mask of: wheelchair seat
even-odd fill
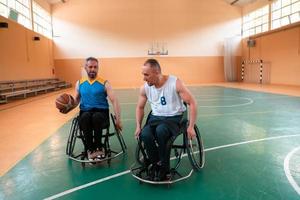
[[[170,151],[170,172],[165,180],[161,180],[157,178],[158,174],[157,167],[152,165],[147,157],[147,153],[144,148],[143,142],[139,140],[136,149],[135,155],[136,159],[136,163],[131,166],[131,173],[133,177],[137,179],[142,183],[143,182],[153,184],[170,184],[189,178],[192,174],[194,170],[198,171],[204,167],[205,159],[204,151],[203,146],[203,141],[198,128],[196,124],[195,124],[194,128],[196,135],[193,139],[189,139],[187,133],[188,122],[187,111],[183,113],[183,117],[180,124],[180,132],[175,138],[174,136],[170,138],[167,144],[167,151]],[[191,168],[187,170],[187,167],[183,167],[182,166],[180,170],[181,161],[187,157],[191,165]],[[150,112],[147,118],[145,125],[147,125],[149,117],[151,113]]]
[[[85,164],[85,163],[89,163],[93,164],[105,161],[107,161],[108,165],[110,165],[111,161],[111,159],[115,158],[127,152],[126,151],[127,147],[123,138],[121,131],[117,129],[115,121],[115,116],[112,114],[110,114],[111,119],[113,126],[113,130],[114,131],[110,132],[110,128],[109,126],[104,129],[103,128],[104,132],[102,138],[103,139],[104,137],[104,158],[92,160],[89,160],[87,156],[87,152],[85,148],[86,147],[85,143],[85,139],[82,132],[79,127],[79,116],[75,117],[72,121],[66,149],[66,153],[71,160],[77,161],[81,163],[84,168]],[[112,136],[116,136],[118,141],[120,145],[120,150],[116,151],[111,149],[110,138],[110,137],[114,137]],[[78,139],[80,139],[82,143],[77,143]]]

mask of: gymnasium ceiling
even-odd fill
[[[236,6],[241,6],[241,7],[254,2],[258,0],[223,0],[230,4]]]
[[[232,5],[237,6],[241,6],[241,7],[253,2],[258,1],[256,0],[223,0],[226,2]],[[61,3],[65,3],[67,1],[72,1],[70,0],[47,0],[48,2],[48,3],[52,4]]]
[[[55,4],[58,3],[63,2],[63,3],[67,1],[65,0],[46,0],[47,2],[51,4]]]

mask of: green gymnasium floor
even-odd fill
[[[136,142],[133,135],[135,128],[135,107],[137,99],[138,90],[120,90],[116,91],[121,103],[124,130],[123,135],[128,148],[128,153],[113,160],[110,167],[105,163],[94,165],[88,165],[83,169],[80,163],[69,160],[65,153],[66,144],[71,121],[63,126],[47,140],[21,161],[0,179],[0,199],[17,199],[28,200],[49,198],[50,199],[137,199],[141,200],[154,199],[204,199],[209,200],[234,199],[253,200],[251,199],[275,200],[279,199],[288,200],[300,199],[300,148],[300,98],[290,96],[218,87],[208,86],[206,87],[190,87],[198,102],[198,117],[197,124],[203,137],[206,154],[206,163],[202,171],[193,174],[189,179],[175,184],[170,187],[141,184],[131,176],[128,170],[134,160],[134,153]],[[181,167],[190,168],[189,159],[183,159]],[[112,140],[112,145],[117,148],[116,140]]]

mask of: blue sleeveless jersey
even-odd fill
[[[87,78],[82,78],[79,82],[80,105],[80,110],[84,111],[88,111],[96,108],[99,109],[108,109],[109,105],[107,99],[107,94],[105,90],[105,80],[99,77],[98,76],[95,80],[91,81]]]

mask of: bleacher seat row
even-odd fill
[[[71,84],[64,81],[62,81],[56,78],[50,78],[46,79],[21,80],[0,81],[0,103],[7,103],[9,98],[21,97],[25,98],[31,95],[36,95],[40,94],[40,92],[46,93],[50,91],[53,91],[58,90],[63,88],[67,88],[72,86]]]

